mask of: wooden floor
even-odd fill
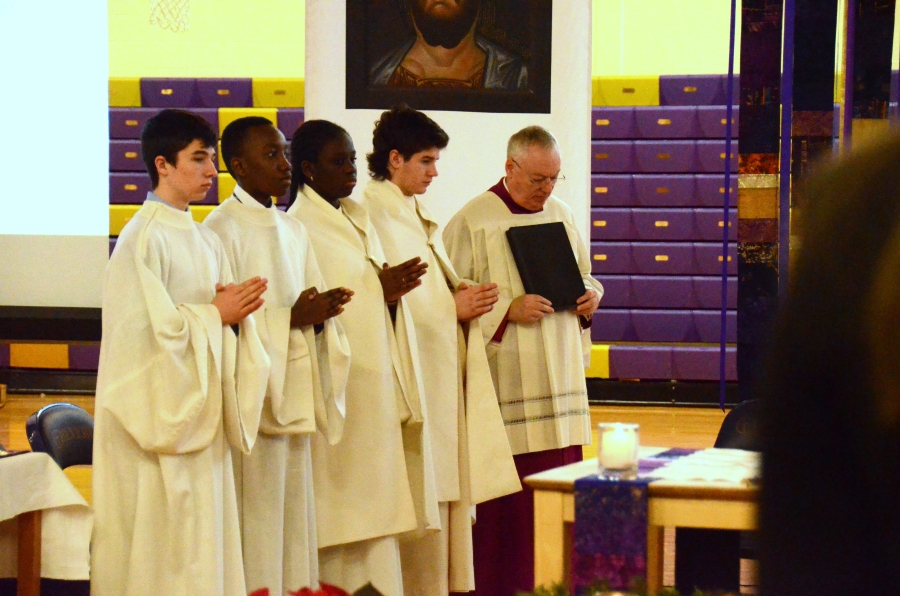
[[[585,458],[596,457],[596,423],[601,422],[613,422],[636,423],[640,425],[640,444],[664,447],[705,448],[712,447],[726,412],[713,408],[636,407],[622,406],[591,406],[591,418],[594,429],[594,441],[583,449]],[[6,406],[0,409],[0,443],[8,449],[29,449],[25,428],[26,418],[44,405],[61,401],[72,403],[83,408],[93,415],[94,399],[89,397],[55,396],[41,395],[37,396],[9,396]],[[76,467],[65,470],[68,477],[89,502],[91,497],[90,467]],[[666,586],[674,584],[674,531],[667,530],[664,571],[664,579]],[[755,562],[743,561],[741,578],[743,586],[754,586],[756,574]]]

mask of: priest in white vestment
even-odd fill
[[[285,196],[291,184],[291,169],[285,137],[269,120],[259,117],[245,117],[230,123],[222,133],[221,149],[227,168],[238,183],[233,194],[208,216],[203,223],[220,237],[236,277],[258,275],[268,279],[267,302],[254,316],[258,332],[272,363],[257,440],[252,452],[235,459],[245,576],[248,592],[267,588],[272,596],[318,585],[318,559],[310,439],[317,429],[330,444],[339,441],[343,428],[344,396],[349,368],[349,349],[341,326],[334,318],[353,293],[340,287],[327,292],[303,223],[277,209],[271,197]]]
[[[304,222],[327,286],[352,288],[354,297],[336,318],[344,328],[352,355],[346,394],[346,415],[341,442],[331,446],[320,433],[313,439],[313,473],[316,498],[321,580],[351,592],[370,582],[386,596],[403,595],[397,535],[422,527],[440,525],[428,444],[422,440],[423,408],[416,366],[408,350],[414,343],[411,321],[401,298],[419,285],[427,267],[417,259],[387,268],[381,246],[363,207],[348,197],[356,183],[355,151],[349,135],[342,128],[328,121],[315,120],[304,123],[292,138],[291,151],[296,199],[287,213]]]
[[[426,428],[430,436],[442,527],[428,532],[417,532],[401,537],[401,555],[405,592],[419,596],[445,596],[450,592],[468,592],[475,589],[472,549],[472,505],[514,492],[521,488],[503,426],[487,362],[477,317],[490,311],[497,298],[496,284],[468,285],[458,279],[438,233],[438,225],[419,197],[437,174],[436,163],[448,140],[446,133],[425,114],[405,107],[398,107],[383,113],[375,127],[372,153],[367,158],[373,179],[365,188],[363,203],[379,236],[388,262],[402,262],[417,256],[430,265],[422,287],[404,298],[414,323],[427,412]]]
[[[216,135],[208,123],[196,115],[176,110],[165,110],[149,120],[142,134],[142,152],[155,190],[121,232],[106,272],[103,302],[103,334],[96,400],[93,465],[93,505],[95,521],[92,549],[91,593],[97,596],[127,596],[169,594],[198,594],[246,596],[231,451],[249,452],[257,434],[269,364],[250,313],[262,306],[266,280],[256,277],[236,286],[222,243],[214,233],[194,222],[187,205],[204,198],[216,174],[215,157]],[[237,339],[230,326],[241,325]]]
[[[491,312],[481,316],[481,326],[508,439],[521,477],[581,459],[581,446],[591,442],[590,421],[584,370],[590,359],[590,320],[602,296],[603,288],[592,276],[588,252],[569,207],[551,194],[560,174],[561,159],[556,139],[542,127],[528,127],[512,136],[507,147],[506,177],[485,193],[466,204],[449,222],[442,238],[458,275],[478,283],[497,283],[501,297]],[[475,527],[476,593],[494,596],[514,596],[517,590],[533,590],[533,495],[527,490],[478,507],[478,522]],[[557,312],[547,299],[537,295],[526,294],[504,232],[511,227],[562,222],[566,228],[586,288],[575,309]]]

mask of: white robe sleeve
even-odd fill
[[[111,262],[107,281],[105,307],[114,311],[104,314],[119,322],[112,332],[123,339],[112,345],[129,345],[128,353],[112,355],[107,359],[106,384],[97,391],[102,392],[104,405],[143,450],[164,454],[181,454],[202,450],[211,444],[221,422],[222,406],[221,366],[224,328],[216,307],[211,304],[173,304],[161,279],[162,271],[159,263],[152,255],[145,259],[145,231],[141,231],[138,240],[129,246],[131,253]]]
[[[350,352],[348,340],[336,316],[325,321],[323,330],[317,335],[312,328],[303,329],[303,336],[308,350],[317,357],[310,359],[313,385],[314,411],[317,428],[330,444],[334,445],[342,439],[346,407],[346,390],[350,369]],[[308,245],[305,278],[310,286],[314,286],[321,292],[329,289],[320,271],[311,245]]]
[[[486,254],[488,249],[506,250],[506,247],[486,247],[478,246],[479,242],[485,242],[484,237],[478,238],[469,224],[464,214],[457,214],[448,224],[443,234],[443,240],[448,255],[459,278],[467,283],[483,284],[491,283],[491,279],[483,279],[482,268],[478,266],[476,251],[481,251]],[[480,316],[480,326],[485,345],[489,344],[491,340],[506,317],[513,298],[501,294],[491,311]]]
[[[590,255],[575,222],[571,212],[567,212],[566,225],[570,235],[570,239],[575,251],[577,263],[586,289],[593,290],[598,294],[598,298],[602,299],[604,292],[602,284],[592,276]],[[582,354],[584,368],[590,368],[592,342],[591,337],[591,327],[582,328],[581,336]]]

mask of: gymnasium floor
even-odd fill
[[[619,406],[591,406],[592,426],[599,422],[627,422],[640,424],[640,440],[642,444],[665,447],[705,448],[713,445],[725,413],[715,408],[636,407]],[[9,396],[6,405],[0,409],[0,443],[8,449],[29,449],[25,431],[25,422],[28,416],[46,404],[64,401],[80,406],[93,414],[93,397],[53,396],[41,395],[37,396]],[[73,467],[64,471],[68,477],[89,502],[91,494],[90,467]],[[666,530],[664,581],[666,585],[674,584],[674,531]],[[756,582],[756,562],[744,560],[742,564],[741,573],[742,593],[753,593]],[[596,457],[596,444],[584,447],[584,458]]]

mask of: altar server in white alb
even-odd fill
[[[443,236],[450,257],[460,277],[480,283],[497,283],[500,296],[493,310],[481,316],[481,327],[507,433],[520,477],[581,459],[581,446],[590,443],[591,433],[584,370],[590,359],[590,320],[602,297],[603,287],[591,277],[590,257],[568,206],[551,194],[560,177],[561,161],[558,143],[547,130],[533,125],[513,134],[508,143],[505,177],[485,193],[466,204],[449,222]],[[475,530],[476,592],[496,596],[514,596],[517,590],[531,591],[533,584],[533,495],[529,490],[481,505]],[[575,309],[557,312],[546,298],[525,292],[504,232],[511,227],[564,222],[586,288]]]
[[[267,302],[254,316],[260,338],[272,362],[257,440],[252,452],[235,462],[245,574],[248,592],[266,588],[274,595],[318,585],[318,563],[310,437],[318,429],[326,442],[337,443],[343,430],[344,396],[349,368],[349,347],[340,325],[334,318],[353,295],[345,288],[326,289],[304,225],[276,208],[272,198],[286,195],[291,185],[291,169],[285,137],[268,119],[247,116],[230,123],[222,133],[221,148],[226,167],[238,183],[233,195],[221,204],[203,222],[221,238],[236,276],[257,275],[268,279]]]
[[[460,281],[445,251],[435,220],[420,198],[437,174],[437,160],[450,139],[440,126],[424,114],[401,105],[382,114],[374,129],[372,153],[368,155],[368,166],[373,179],[366,186],[362,204],[368,212],[390,262],[401,262],[419,255],[430,267],[421,287],[404,298],[414,322],[427,414],[425,424],[432,449],[442,528],[401,537],[401,554],[405,592],[419,596],[445,596],[450,592],[469,592],[475,588],[472,548],[472,505],[518,491],[521,487],[506,436],[490,374],[478,317],[490,311],[498,297],[497,285]]]
[[[353,591],[370,582],[386,596],[403,595],[397,535],[424,526],[440,525],[429,449],[421,428],[424,415],[416,364],[409,350],[415,341],[409,314],[401,298],[419,286],[428,266],[417,258],[389,267],[365,209],[349,197],[356,183],[356,155],[352,141],[344,129],[328,121],[316,120],[305,122],[294,134],[291,145],[295,200],[287,213],[304,222],[328,287],[351,287],[355,295],[337,318],[346,332],[352,356],[346,395],[346,416],[342,441],[332,446],[318,434],[313,441],[313,469],[317,511],[321,581]]]
[[[168,594],[204,594],[240,596],[246,595],[232,461],[232,449],[248,454],[256,437],[270,364],[249,314],[261,307],[267,280],[256,276],[236,285],[222,244],[216,234],[194,222],[188,204],[204,199],[217,173],[215,161],[216,134],[204,119],[184,111],[164,110],[149,120],[142,133],[141,150],[154,190],[122,231],[107,269],[103,301],[103,335],[96,401],[93,467],[93,504],[95,523],[92,547],[91,593],[100,596],[126,596]],[[231,329],[240,325],[238,338]]]

